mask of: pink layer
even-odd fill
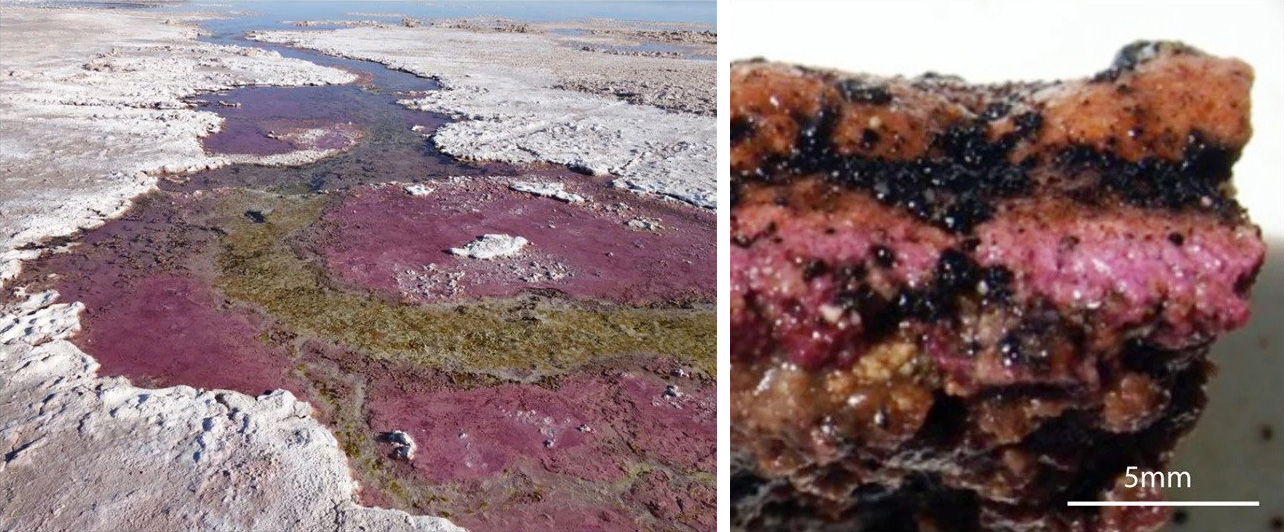
[[[1018,301],[1046,300],[1062,313],[1085,313],[1104,326],[1092,332],[1112,343],[1123,336],[1140,338],[1173,350],[1203,342],[1247,322],[1249,309],[1244,290],[1264,257],[1264,246],[1254,226],[1233,226],[1202,216],[1127,209],[1059,216],[1056,223],[1047,222],[1048,214],[1031,206],[1009,209],[975,230],[980,242],[972,256],[982,266],[1002,266],[1014,272],[1013,291]],[[779,353],[804,366],[846,362],[861,353],[862,320],[858,317],[836,321],[828,318],[839,290],[831,273],[842,265],[865,264],[869,284],[887,293],[928,284],[941,251],[960,247],[963,238],[947,234],[871,201],[853,212],[800,212],[783,206],[764,204],[743,206],[734,213],[733,233],[756,237],[748,247],[731,246],[732,323],[737,332],[732,351],[740,357]],[[878,245],[891,249],[896,259],[890,267],[879,267],[873,257]],[[807,276],[818,260],[827,268],[824,275]]]

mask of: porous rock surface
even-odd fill
[[[14,530],[459,530],[446,520],[358,506],[353,501],[357,487],[333,435],[312,417],[310,406],[282,390],[255,397],[233,392],[182,387],[139,389],[123,378],[99,378],[97,363],[66,339],[78,329],[81,304],[56,302],[55,292],[43,292],[0,306],[0,430],[0,529]],[[126,208],[131,197],[154,187],[157,173],[176,173],[228,163],[204,154],[198,138],[220,126],[216,115],[188,110],[180,98],[242,84],[319,84],[351,81],[351,74],[258,51],[193,43],[195,28],[146,15],[77,10],[46,10],[5,7],[0,36],[5,53],[0,74],[0,112],[4,116],[0,155],[0,280],[15,275],[20,261],[40,252],[29,244],[96,225]]]
[[[444,89],[402,103],[412,108],[447,114],[460,119],[437,130],[432,138],[441,151],[462,158],[520,163],[551,162],[615,177],[615,185],[641,192],[666,195],[703,207],[716,208],[716,118],[664,110],[656,107],[626,103],[607,96],[554,88],[569,76],[582,73],[625,78],[643,76],[669,68],[690,69],[691,78],[712,76],[712,67],[688,66],[697,62],[660,58],[624,57],[606,54],[578,53],[559,45],[555,38],[542,34],[514,33],[480,33],[442,27],[355,28],[330,31],[275,31],[251,33],[251,39],[314,49],[330,55],[375,61],[396,69],[439,80]]]

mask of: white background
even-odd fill
[[[1047,1],[819,1],[722,0],[719,7],[720,63],[756,57],[856,72],[914,76],[927,71],[959,75],[972,82],[1074,78],[1088,76],[1106,68],[1120,47],[1135,40],[1181,40],[1214,55],[1239,57],[1254,66],[1256,79],[1252,95],[1254,136],[1234,170],[1240,198],[1272,247],[1254,293],[1254,318],[1248,327],[1221,340],[1213,353],[1222,370],[1210,387],[1211,402],[1193,436],[1181,444],[1173,469],[1190,471],[1194,488],[1169,490],[1169,500],[1261,500],[1261,508],[1188,508],[1189,522],[1172,530],[1270,530],[1271,518],[1284,515],[1284,204],[1284,19],[1284,0],[1197,2],[1165,1],[1124,2],[1110,1],[1053,2]],[[1274,439],[1263,442],[1262,426],[1271,426]],[[729,117],[724,98],[720,116]]]

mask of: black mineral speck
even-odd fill
[[[1168,237],[1169,242],[1176,246],[1183,246],[1185,242],[1185,237],[1181,233],[1173,232],[1169,233]]]
[[[941,253],[936,266],[934,281],[938,290],[948,293],[971,287],[977,280],[978,270],[975,264],[967,254],[955,249],[947,249]]]
[[[741,117],[732,120],[730,124],[730,139],[733,144],[741,142],[752,134],[754,128],[752,120]]]
[[[1061,317],[1057,312],[1049,309],[1041,311],[1032,311],[1026,314],[1017,326],[1007,331],[1002,337],[997,346],[1003,364],[1007,367],[1021,366],[1033,369],[1045,369],[1052,356],[1049,347],[1065,340],[1062,336],[1067,332],[1060,323]]]
[[[794,154],[784,165],[799,174],[808,174],[829,172],[831,167],[839,164],[839,159],[832,146],[832,135],[837,122],[838,110],[826,106],[814,117],[800,122],[801,127],[795,142]]]
[[[976,168],[1003,163],[1012,140],[1002,140],[993,143],[989,141],[988,128],[983,122],[968,122],[953,124],[936,137],[934,145],[952,159],[969,167]]]
[[[997,120],[1007,115],[1011,110],[1010,104],[1003,102],[994,102],[989,104],[981,114],[982,120],[991,121]]]
[[[937,294],[933,292],[906,291],[899,294],[895,300],[894,307],[899,316],[916,319],[926,322],[933,322],[945,316],[944,301],[937,298]]]
[[[1200,131],[1194,131],[1188,136],[1187,143],[1180,169],[1181,174],[1193,176],[1202,176],[1213,179],[1219,182],[1229,178],[1231,174],[1231,168],[1239,155],[1226,148],[1208,141]]]
[[[743,248],[751,247],[756,242],[760,239],[773,237],[779,228],[773,220],[764,230],[752,235],[740,234],[734,234],[732,237],[732,243],[737,246]]]
[[[829,273],[830,269],[828,264],[822,260],[814,259],[809,259],[803,262],[802,272],[804,280],[809,282],[816,278]]]
[[[1192,47],[1179,42],[1165,41],[1136,41],[1122,48],[1115,57],[1110,68],[1095,75],[1090,80],[1094,82],[1112,82],[1117,80],[1123,73],[1132,71],[1139,65],[1165,52],[1177,55],[1194,51]]]
[[[861,139],[861,146],[866,149],[869,149],[875,146],[879,141],[881,137],[875,130],[866,128],[863,132]]]
[[[989,204],[972,195],[968,195],[961,198],[944,209],[938,221],[940,225],[949,230],[958,233],[970,232],[975,226],[989,219],[993,214],[993,210]]]
[[[865,263],[844,263],[832,267],[832,275],[834,283],[840,290],[843,289],[851,290],[864,284],[868,275],[868,271]]]
[[[1077,248],[1081,241],[1079,237],[1075,235],[1066,235],[1059,240],[1058,245],[1058,250],[1061,252],[1067,252],[1072,251]]]
[[[1002,362],[1005,367],[1024,366],[1033,366],[1041,364],[1049,358],[1049,354],[1046,348],[1042,343],[1041,338],[1026,330],[1020,330],[1007,333],[1000,341],[998,347]]]
[[[732,476],[730,493],[733,504],[745,499],[756,498],[770,486],[766,479],[751,473],[743,469],[737,469]]]
[[[889,268],[893,267],[896,261],[896,255],[894,251],[887,247],[882,245],[876,245],[873,249],[874,260],[877,265],[884,268]]]
[[[259,224],[265,223],[266,219],[264,215],[261,211],[255,210],[248,210],[243,214],[254,223]]]
[[[1028,137],[1038,133],[1043,124],[1043,119],[1042,115],[1036,112],[1028,112],[1017,115],[1013,120],[1014,130],[1019,136]]]
[[[1012,284],[1014,277],[1013,272],[1002,266],[992,266],[982,269],[980,283],[984,285],[984,290],[983,299],[988,302],[997,303],[1006,303],[1012,295]]]
[[[887,307],[888,302],[867,284],[862,283],[854,289],[841,291],[834,296],[834,303],[845,311],[854,311],[866,319],[867,332],[878,327],[877,321]],[[872,334],[878,333],[875,329]]]
[[[890,91],[885,86],[872,86],[856,79],[846,79],[837,82],[836,87],[847,101],[858,103],[866,103],[878,105],[884,105],[890,103],[893,97]]]
[[[1005,367],[1011,367],[1021,362],[1023,358],[1021,351],[1021,341],[1014,334],[1010,333],[1002,338],[998,345],[1000,356]]]

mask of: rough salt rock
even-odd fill
[[[416,452],[417,446],[413,439],[406,431],[396,430],[384,435],[387,440],[395,445],[394,454],[397,458],[408,461],[413,460]]]
[[[407,432],[399,430],[396,430],[389,433],[387,437],[389,441],[395,444],[411,447],[416,446],[413,440]]]
[[[511,190],[528,193],[540,196],[549,197],[570,203],[581,203],[586,201],[585,197],[572,193],[566,191],[563,183],[551,182],[515,182],[510,185]]]
[[[660,223],[658,219],[654,219],[643,217],[638,217],[629,220],[624,224],[628,227],[635,230],[654,231],[658,231],[664,228]]]
[[[602,163],[579,161],[573,161],[567,165],[570,170],[587,175],[600,177],[611,176],[610,170],[606,165]]]
[[[453,255],[464,256],[479,259],[492,259],[498,257],[510,256],[518,253],[530,242],[523,237],[500,234],[485,234],[459,248],[452,248],[448,251]]]
[[[434,192],[434,189],[421,184],[416,184],[404,187],[406,192],[413,196],[426,196]]]

